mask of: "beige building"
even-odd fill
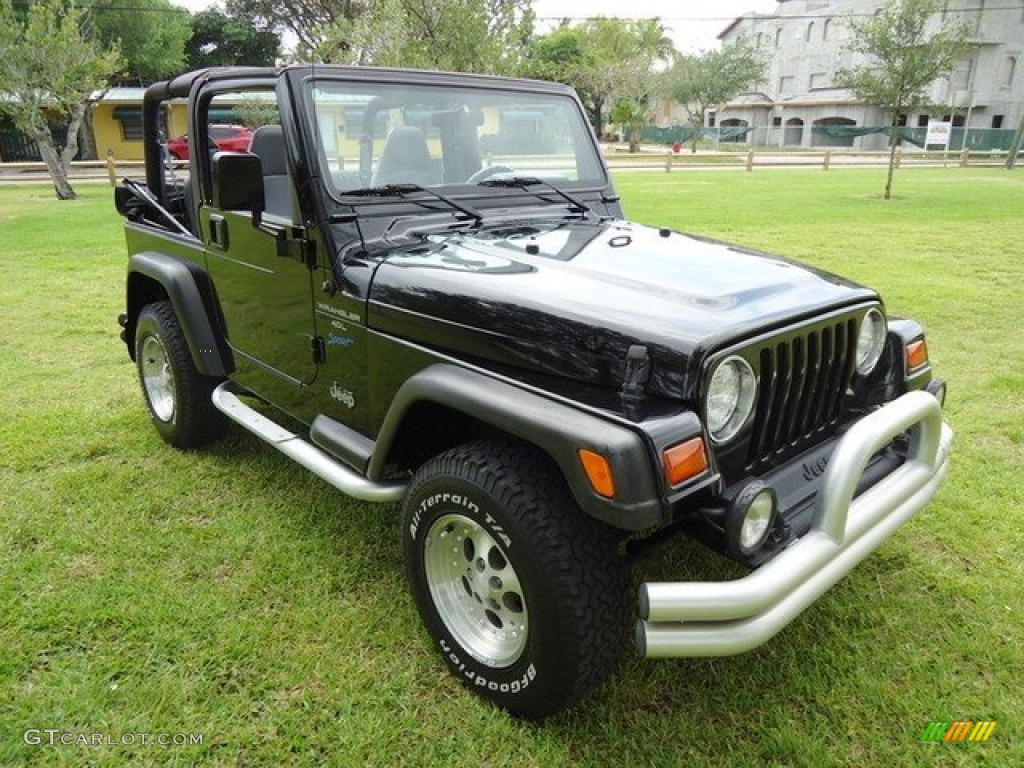
[[[750,129],[746,140],[756,145],[789,146],[849,146],[866,149],[885,147],[886,137],[878,133],[861,134],[865,128],[885,126],[889,119],[879,108],[857,102],[851,93],[834,85],[837,70],[861,63],[856,56],[843,50],[850,33],[845,20],[878,12],[882,3],[869,0],[780,0],[773,15],[747,14],[734,20],[718,35],[724,46],[744,36],[752,40],[768,61],[765,80],[756,91],[738,96],[716,116],[708,115],[708,125],[744,126]],[[1011,135],[1024,115],[1024,0],[949,0],[941,18],[961,20],[970,27],[973,49],[931,87],[931,98],[935,105],[949,105],[948,114],[955,128],[968,127],[970,131],[954,130],[950,145],[982,149],[1008,146]],[[925,127],[930,117],[925,113],[914,113],[900,118],[909,128]]]

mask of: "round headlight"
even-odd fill
[[[872,308],[866,314],[861,323],[856,352],[856,365],[858,373],[865,374],[870,372],[879,361],[884,347],[886,335],[886,322],[881,312],[877,309]]]
[[[732,356],[720,362],[710,377],[705,405],[706,425],[712,439],[716,442],[725,442],[735,436],[747,422],[753,410],[756,390],[756,380],[750,365],[742,357]]]

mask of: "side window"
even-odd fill
[[[270,88],[219,93],[205,105],[205,121],[207,133],[205,150],[211,158],[214,152],[249,152],[260,157],[264,188],[265,214],[275,218],[291,221],[295,218],[293,186],[289,175],[284,138],[275,92]]]

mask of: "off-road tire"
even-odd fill
[[[475,442],[449,450],[423,465],[413,479],[404,501],[402,534],[408,580],[422,620],[453,674],[471,689],[516,716],[538,721],[569,707],[600,684],[616,669],[629,640],[628,576],[613,531],[579,511],[555,465],[529,445],[509,442]]]
[[[142,390],[153,425],[164,440],[171,445],[183,449],[195,448],[220,437],[226,428],[226,418],[212,404],[210,395],[221,379],[203,375],[195,367],[184,335],[170,302],[162,301],[146,305],[139,314],[135,334],[135,358]]]

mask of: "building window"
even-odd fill
[[[832,22],[832,18],[826,18],[823,23],[823,27],[822,38],[825,41],[829,40],[830,36]]]
[[[122,107],[115,107],[113,111],[113,118],[119,122],[121,134],[123,140],[142,140],[143,136],[142,123],[142,111],[141,107],[132,107],[124,106]]]
[[[795,76],[783,76],[779,78],[779,96],[790,94],[794,91],[795,80]]]
[[[774,116],[772,122],[773,127],[780,127],[782,124],[782,120],[781,116]]]
[[[917,119],[917,127],[927,127],[930,119],[930,116],[927,114],[920,114]]]
[[[1007,56],[1004,61],[1002,75],[1000,82],[1000,86],[1003,88],[1009,88],[1012,86],[1015,75],[1015,71],[1017,66],[1017,56]]]
[[[824,72],[811,73],[809,80],[809,86],[810,90],[826,88],[828,84],[828,75]]]
[[[1004,115],[994,115],[992,118],[992,123],[991,127],[994,129],[1001,129],[1003,126]]]
[[[808,23],[805,34],[805,42],[812,42],[813,33],[815,25],[813,21]]]
[[[780,48],[782,28],[776,29],[775,35],[774,44],[776,48]]]
[[[899,127],[905,127],[908,122],[908,116],[905,114],[898,114],[896,120],[896,125]]]

